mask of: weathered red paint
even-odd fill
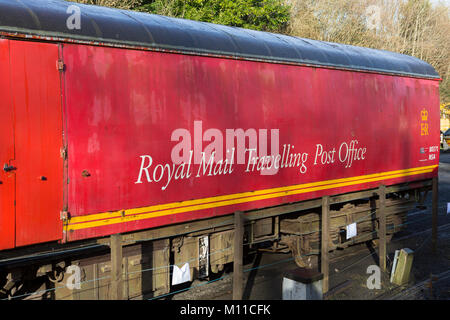
[[[0,106],[2,117],[2,129],[0,153],[2,164],[8,162],[17,169],[8,173],[2,171],[1,176],[5,183],[0,186],[2,203],[0,219],[7,221],[2,227],[2,241],[6,241],[1,247],[8,248],[62,239],[62,223],[59,218],[62,207],[63,181],[63,161],[60,155],[62,144],[62,129],[60,75],[55,65],[59,55],[58,45],[54,44],[6,40],[2,40],[0,50],[0,66],[6,73],[1,72],[1,89],[7,99],[3,99]],[[9,56],[7,62],[4,56]]]
[[[439,164],[439,152],[430,152],[430,147],[439,146],[439,108],[438,81],[422,79],[337,70],[174,54],[68,44],[64,46],[66,115],[68,150],[68,207],[71,217],[80,217],[99,213],[279,187]],[[165,190],[160,189],[165,183],[136,183],[143,155],[151,155],[154,164],[172,164],[171,151],[178,141],[170,141],[173,130],[184,128],[194,135],[194,121],[202,121],[203,132],[214,127],[225,135],[226,129],[279,129],[281,151],[284,144],[294,145],[296,152],[308,153],[307,172],[301,175],[298,167],[281,169],[276,175],[263,176],[256,172],[245,172],[246,165],[236,165],[232,174],[228,175],[194,177],[172,181]],[[237,210],[247,210],[375,187],[381,184],[392,184],[429,178],[437,175],[437,169],[430,173],[340,187],[306,193],[163,216],[154,218],[77,230],[67,234],[67,241],[136,230],[230,213]],[[314,165],[317,143],[329,151],[345,142],[349,144],[353,140],[358,140],[358,146],[366,148],[366,158],[347,168],[339,162],[327,165]],[[427,110],[428,135],[421,135],[422,110]],[[203,142],[204,149],[210,142]],[[199,170],[197,164],[192,172]],[[86,170],[90,176],[81,174]]]
[[[362,180],[359,184],[345,185],[275,198],[268,197],[244,203],[237,203],[121,223],[108,224],[108,212],[275,188],[280,187],[435,165],[439,164],[439,153],[429,147],[439,146],[439,108],[438,81],[379,74],[188,55],[73,44],[64,44],[63,55],[66,68],[62,80],[56,67],[59,56],[59,46],[55,44],[0,39],[0,165],[8,164],[18,168],[10,172],[0,171],[0,249],[63,239],[63,229],[60,214],[66,204],[70,218],[88,217],[98,213],[106,213],[101,225],[68,232],[64,240],[84,239],[221,215],[238,210],[247,210],[376,187],[381,184],[392,184],[434,177],[438,171],[375,181]],[[203,134],[209,129],[218,129],[225,138],[226,129],[268,129],[270,146],[270,129],[279,129],[280,155],[284,145],[293,145],[295,152],[308,153],[307,172],[301,173],[298,167],[280,169],[276,175],[262,175],[258,172],[245,172],[247,165],[234,165],[232,174],[195,177],[199,166],[193,164],[191,178],[171,181],[166,189],[162,191],[163,182],[137,182],[141,166],[141,155],[151,155],[154,168],[158,164],[172,164],[171,153],[178,141],[170,141],[175,129],[186,129],[191,135],[194,150],[194,136],[199,134],[195,121],[201,121]],[[349,169],[339,162],[314,165],[316,149],[319,143],[327,151],[358,139],[358,147],[366,148],[364,160],[355,161]],[[68,148],[67,177],[60,152],[65,140]],[[212,142],[204,140],[201,145],[202,151]],[[422,135],[425,123],[428,134]],[[426,122],[421,118],[426,110]]]

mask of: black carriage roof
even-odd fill
[[[306,39],[290,36],[175,18],[143,13],[55,0],[0,0],[0,34],[14,36],[33,36],[52,40],[102,44],[117,46],[143,47],[154,50],[165,50],[193,54],[222,56],[233,58],[317,66],[410,76],[414,77],[438,79],[439,76],[432,66],[422,60],[409,56],[386,51]],[[69,6],[77,6],[81,15],[80,29],[68,29],[68,20],[75,11]]]

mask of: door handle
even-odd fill
[[[17,169],[16,167],[8,165],[9,164],[4,164],[3,170],[6,172],[10,172]]]

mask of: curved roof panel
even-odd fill
[[[66,41],[77,41],[125,46],[134,46],[160,50],[173,50],[184,53],[225,56],[234,58],[330,67],[342,69],[364,71],[437,79],[440,77],[432,66],[417,58],[392,52],[327,42],[305,39],[289,36],[220,25],[143,13],[75,3],[57,0],[1,0],[0,5],[0,33],[7,35],[20,35],[50,38]],[[72,6],[78,7],[80,15],[80,29],[69,29],[67,22],[74,12]]]

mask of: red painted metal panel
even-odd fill
[[[11,100],[10,81],[10,65],[9,40],[0,39],[0,106],[0,198],[0,249],[14,248],[15,238],[15,213],[14,209],[15,191],[15,175],[14,171],[6,172],[3,169],[4,164],[10,165],[14,157],[14,128],[13,124],[14,116]]]
[[[15,111],[15,135],[16,199],[16,246],[19,246],[62,239],[62,223],[60,219],[60,212],[63,206],[63,161],[60,155],[60,150],[62,146],[62,126],[60,76],[56,66],[58,61],[59,51],[58,45],[42,43],[19,41],[10,41],[11,63],[12,72],[11,76],[13,103]]]
[[[375,187],[381,184],[392,184],[435,177],[439,158],[439,101],[437,81],[345,71],[173,54],[88,46],[66,45],[63,50],[67,69],[65,75],[69,162],[68,204],[72,222],[68,227],[68,240],[73,240],[135,230],[229,213],[238,210],[247,210]],[[308,154],[303,165],[281,168],[273,175],[263,175],[249,164],[249,152],[245,154],[243,165],[234,163],[231,174],[197,174],[200,165],[192,164],[190,178],[169,179],[169,168],[173,167],[172,152],[180,142],[173,134],[186,133],[191,137],[189,147],[194,151],[207,149],[213,140],[208,133],[225,139],[227,129],[254,129],[257,135],[267,130],[269,146],[271,130],[279,132],[279,150],[273,153],[282,157],[286,152]],[[217,206],[188,204],[193,210],[168,211],[163,208],[180,206],[181,201],[238,194],[232,201]],[[333,179],[347,179],[344,183],[315,187],[303,192],[287,193],[274,197],[268,195],[283,187],[328,181]],[[133,219],[137,214],[129,209],[168,204],[168,206],[147,208],[154,216],[141,214],[142,219]],[[264,197],[248,201],[235,200],[249,195],[244,193],[268,189]],[[147,177],[142,165],[143,156],[150,156],[153,161]],[[351,165],[344,159],[353,141],[356,148]],[[329,153],[321,164],[320,148]],[[124,210],[122,218],[116,218],[119,210]],[[425,167],[430,170],[409,170]],[[203,203],[220,201],[214,198]],[[164,175],[157,183],[164,167]],[[355,183],[352,179],[361,176]],[[225,141],[222,152],[226,152]],[[160,164],[159,171],[153,171]]]

